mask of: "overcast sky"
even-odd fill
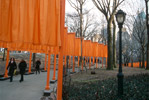
[[[138,6],[140,10],[141,9],[145,7],[145,5],[144,0],[125,0],[125,2],[118,8],[124,10],[126,13],[131,14],[135,14],[135,12],[133,11],[138,10]],[[96,14],[101,16],[102,15],[101,12],[100,13],[94,5],[92,1],[93,0],[88,0],[88,1],[85,7],[87,7],[89,9],[93,8],[92,13]],[[67,0],[66,1],[66,13],[74,12],[75,11],[74,8],[71,7]]]
[[[117,9],[121,9],[127,14],[126,17],[130,15],[136,15],[136,12],[139,10],[141,10],[146,7],[145,6],[144,0],[125,0],[125,2],[123,2],[123,4]],[[88,0],[88,1],[85,7],[87,7],[87,9],[91,9],[92,7],[91,13],[95,15],[97,19],[97,21],[103,22],[104,17],[102,13],[95,7],[92,1],[93,0]],[[66,1],[66,13],[70,13],[75,11],[74,8],[71,7],[67,0]],[[106,22],[105,20],[104,22]]]

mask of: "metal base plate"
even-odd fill
[[[0,77],[0,81],[4,81],[5,80],[10,79],[10,76],[6,77]]]
[[[52,91],[53,90],[44,90],[44,92],[43,96],[50,96]]]

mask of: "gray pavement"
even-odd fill
[[[19,81],[20,79],[20,75],[14,76],[13,81],[14,82],[9,82],[9,80],[1,81],[0,82],[0,100],[40,100],[41,96],[42,97],[44,90],[44,89],[46,85],[47,72],[40,72],[42,73],[35,75],[37,74],[29,75],[24,75],[24,81],[20,83]],[[53,74],[53,70],[51,70],[50,73],[50,80],[52,80]],[[50,85],[52,90],[53,86],[53,85]],[[56,73],[56,78],[57,76],[57,71]]]

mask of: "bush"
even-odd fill
[[[114,79],[109,79],[101,81],[77,82],[73,83],[69,88],[71,87],[72,88],[68,90],[70,91],[67,91],[68,94],[67,99],[64,98],[66,97],[63,97],[63,100],[149,100],[149,74],[139,74],[141,75],[136,75],[132,76],[124,77],[124,86],[123,84],[124,91],[124,95],[120,97],[117,96],[117,79],[113,78]],[[67,88],[66,86],[65,88]]]

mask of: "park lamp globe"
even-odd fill
[[[121,10],[117,10],[119,11],[116,13],[116,20],[120,28],[121,24],[122,26],[125,20],[126,13]]]

